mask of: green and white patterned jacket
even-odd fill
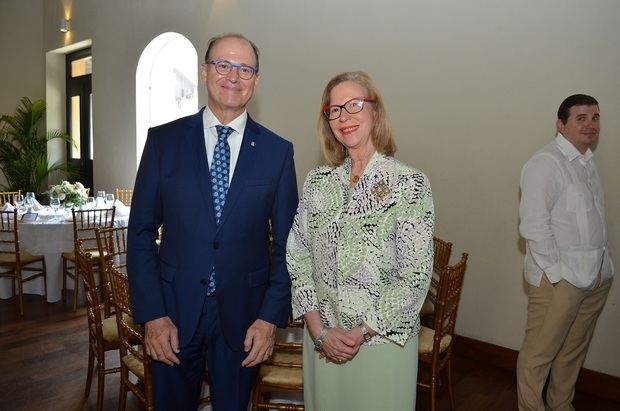
[[[389,340],[402,346],[420,330],[419,312],[429,288],[432,269],[433,249],[434,211],[430,183],[423,173],[401,163],[392,157],[375,153],[355,188],[351,190],[349,183],[351,163],[348,157],[340,167],[321,166],[311,171],[307,177],[287,245],[287,264],[293,287],[292,305],[295,319],[310,311],[318,310],[325,326],[349,329],[358,325],[363,320],[379,334],[370,341],[370,345],[385,343]]]

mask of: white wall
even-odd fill
[[[22,97],[27,96],[33,101],[45,97],[44,76],[44,54],[42,46],[43,30],[43,0],[30,0],[23,2],[16,0],[0,0],[0,114],[13,114]],[[0,172],[0,185],[7,184],[4,175]]]
[[[455,244],[453,262],[462,250],[471,254],[456,328],[459,334],[515,349],[520,347],[524,332],[527,304],[521,273],[523,250],[518,234],[519,169],[532,153],[553,138],[556,108],[564,97],[576,92],[592,93],[600,102],[603,129],[596,156],[607,197],[610,250],[620,267],[620,193],[617,176],[620,171],[616,157],[620,151],[620,56],[616,43],[620,36],[620,3],[614,0],[587,2],[574,0],[520,1],[470,0],[421,1],[409,0],[380,2],[367,0],[314,1],[278,0],[182,0],[107,0],[45,1],[43,47],[31,53],[42,53],[67,44],[57,29],[63,2],[72,6],[72,43],[92,38],[95,147],[97,154],[94,185],[105,189],[132,185],[135,171],[135,69],[141,51],[156,35],[171,30],[185,35],[203,54],[209,37],[222,32],[241,31],[256,42],[261,50],[262,85],[250,108],[251,115],[295,143],[298,180],[322,160],[314,129],[322,89],[330,77],[342,70],[363,69],[372,75],[381,88],[393,121],[399,150],[396,156],[426,172],[432,181],[437,214],[437,234]],[[620,377],[620,357],[617,353],[620,289],[614,284],[598,324],[585,367]],[[22,76],[20,67],[29,63],[17,56],[19,62],[0,78],[2,86]],[[42,88],[41,78],[21,78],[17,84],[30,87]],[[1,94],[0,108],[13,106]],[[8,45],[4,39],[0,52],[4,59]],[[0,0],[4,4],[23,3],[16,0]],[[204,105],[206,94],[201,89],[199,98]],[[9,26],[24,23],[8,21]]]

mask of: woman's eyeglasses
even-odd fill
[[[364,104],[366,102],[374,102],[375,100],[370,98],[362,97],[356,97],[346,102],[342,105],[330,105],[322,107],[322,113],[330,120],[334,120],[339,118],[342,113],[342,109],[346,110],[350,114],[354,114],[359,112],[363,110]]]

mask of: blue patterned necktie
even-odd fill
[[[216,128],[218,136],[218,140],[214,150],[210,171],[214,211],[216,223],[219,224],[223,209],[225,204],[229,181],[230,155],[230,148],[228,142],[228,138],[233,131],[230,127],[218,125]],[[207,291],[207,295],[211,294],[216,290],[215,277],[215,269],[213,269],[210,276]]]

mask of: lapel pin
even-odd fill
[[[255,142],[254,141],[250,141],[252,142],[250,143],[253,148],[255,146]]]
[[[390,194],[390,189],[388,185],[387,185],[385,181],[382,180],[377,183],[371,188],[371,191],[374,196],[378,198],[379,201],[383,201],[385,197],[389,194]]]

